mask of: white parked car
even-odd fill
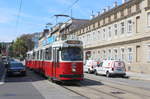
[[[106,75],[108,77],[115,75],[122,76],[123,78],[126,74],[125,63],[123,61],[113,60],[104,60],[104,61],[97,65],[97,67],[95,67],[95,71],[94,71],[97,76],[97,74]]]
[[[87,60],[85,65],[84,66],[84,72],[93,73],[94,73],[95,68],[97,65],[97,61],[93,60]]]

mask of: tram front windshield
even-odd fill
[[[70,47],[68,48],[63,48],[62,51],[62,60],[67,61],[82,61],[83,59],[82,49],[77,47]]]

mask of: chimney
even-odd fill
[[[117,1],[114,2],[114,7],[117,7],[118,5]]]
[[[107,12],[106,11],[106,9],[103,9],[103,13]]]
[[[102,13],[98,12],[98,16]]]

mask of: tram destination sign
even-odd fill
[[[73,40],[69,40],[65,42],[68,44],[80,44],[80,41]]]

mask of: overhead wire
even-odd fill
[[[16,33],[18,33],[18,31],[19,21],[22,9],[22,4],[23,0],[20,0],[20,3],[19,0],[18,0],[19,4],[19,9],[17,14],[16,25]]]

